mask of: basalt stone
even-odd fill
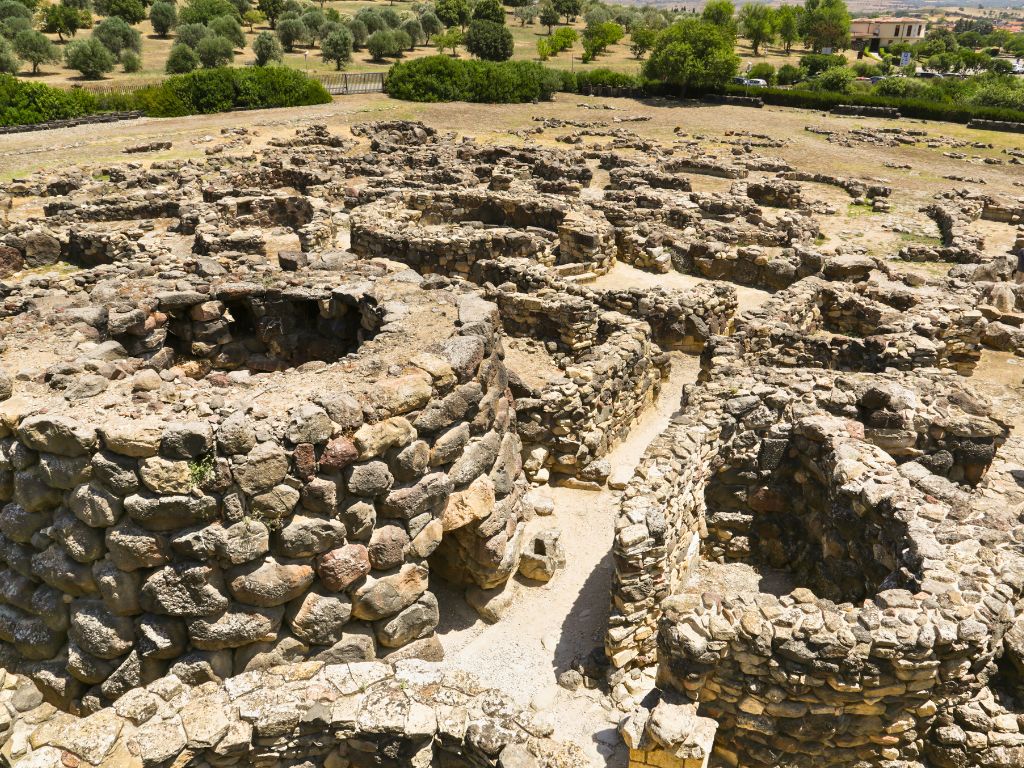
[[[350,620],[352,608],[351,602],[347,595],[315,590],[309,592],[290,603],[287,610],[287,621],[293,633],[302,641],[314,646],[330,646],[340,641],[343,635],[343,626]]]
[[[383,646],[389,648],[398,648],[433,633],[439,621],[439,615],[437,599],[432,593],[426,592],[414,603],[390,619],[376,624],[375,629],[378,642]]]
[[[411,541],[404,528],[392,525],[387,525],[376,529],[373,533],[367,548],[369,558],[372,568],[383,571],[398,566],[403,562],[405,549]]]
[[[108,611],[102,601],[78,599],[71,603],[69,637],[84,652],[101,659],[113,659],[123,656],[133,648],[134,628],[131,619],[113,614]]]
[[[407,564],[401,567],[397,573],[377,578],[368,577],[366,582],[353,593],[353,617],[372,621],[392,616],[416,601],[427,590],[427,569],[419,565]]]
[[[288,558],[309,558],[334,548],[344,543],[346,539],[346,528],[344,522],[334,519],[306,516],[296,514],[281,529],[275,532],[273,549],[275,554]]]
[[[81,520],[88,525],[99,528],[114,525],[118,520],[123,512],[123,504],[122,499],[101,486],[94,484],[78,486],[70,495],[68,504],[71,511]]]
[[[126,571],[133,571],[143,568],[152,568],[161,566],[171,562],[172,552],[167,535],[146,530],[130,519],[125,519],[105,531],[105,540],[110,560],[120,569]]]
[[[57,416],[40,415],[28,417],[22,420],[18,428],[19,436],[30,449],[71,457],[81,456],[89,453],[97,444],[96,430],[65,417]]]
[[[268,641],[275,638],[285,610],[280,607],[254,607],[247,605],[233,604],[222,613],[212,616],[193,619],[188,622],[188,633],[193,647],[203,650],[216,650],[235,648],[254,643]]]
[[[365,498],[372,498],[387,492],[392,486],[394,479],[385,462],[381,461],[370,461],[364,464],[355,465],[346,470],[345,475],[346,488],[350,494]]]
[[[335,592],[343,591],[370,572],[371,566],[367,549],[364,545],[352,543],[326,552],[317,559],[316,566],[316,572],[321,581],[328,590]]]
[[[160,451],[163,456],[168,459],[189,461],[206,455],[212,450],[213,442],[213,435],[211,426],[205,422],[189,422],[185,423],[173,423],[167,426],[161,438]]]
[[[155,497],[136,494],[125,499],[124,510],[134,520],[145,528],[155,531],[167,531],[192,525],[209,520],[216,516],[218,507],[216,498],[209,496],[176,495]]]
[[[256,432],[251,419],[242,412],[236,411],[219,425],[216,436],[219,449],[222,454],[229,456],[249,454],[257,444]]]
[[[228,584],[234,598],[240,602],[259,607],[272,607],[284,604],[307,590],[315,578],[315,572],[311,565],[301,562],[280,562],[272,558],[237,566],[228,573]]]
[[[249,452],[244,459],[233,464],[232,473],[235,480],[241,490],[251,496],[266,492],[282,482],[287,474],[289,463],[287,455],[281,447],[273,443],[266,442],[258,445]]]
[[[226,609],[228,604],[227,589],[219,569],[206,564],[186,561],[173,563],[150,574],[143,583],[140,603],[144,610],[153,613],[176,617],[204,617],[218,614]]]

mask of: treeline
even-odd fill
[[[161,83],[126,94],[104,94],[76,88],[66,90],[17,79],[9,75],[0,75],[0,126],[32,124],[74,118],[111,111],[141,111],[152,117],[175,117],[193,114],[207,114],[232,110],[304,106],[331,102],[331,97],[320,83],[293,69],[274,66],[253,68],[218,68],[170,77]]]

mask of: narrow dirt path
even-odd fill
[[[626,750],[615,730],[620,716],[597,690],[568,691],[558,686],[556,677],[602,644],[608,616],[609,591],[612,568],[610,552],[619,493],[606,488],[598,492],[546,486],[533,491],[554,501],[554,517],[533,520],[536,527],[559,527],[568,565],[544,586],[528,586],[518,581],[510,583],[516,595],[501,621],[491,626],[481,621],[456,588],[435,585],[442,612],[438,633],[446,652],[445,665],[453,669],[468,670],[486,685],[496,687],[551,715],[556,737],[581,744],[596,766],[626,766]],[[671,373],[656,402],[633,427],[627,440],[617,446],[609,456],[615,474],[633,470],[649,444],[664,428],[678,407],[683,386],[696,380],[699,365],[696,357],[673,353]]]

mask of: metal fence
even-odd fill
[[[309,73],[310,77],[320,82],[331,95],[346,95],[384,92],[385,72],[369,72],[357,73],[330,72],[326,73]],[[161,85],[159,80],[142,83],[123,82],[103,83],[89,83],[82,86],[93,93],[127,95],[148,87]]]
[[[313,75],[327,90],[331,95],[342,95],[372,93],[379,93],[384,91],[384,72],[366,72],[362,73],[318,73]]]

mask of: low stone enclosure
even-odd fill
[[[950,274],[927,278],[855,249],[822,248],[813,184],[840,186],[855,202],[886,211],[892,190],[884,181],[809,173],[754,151],[775,144],[739,137],[720,155],[685,137],[666,147],[604,122],[544,122],[507,146],[456,140],[421,124],[393,121],[353,126],[351,138],[315,125],[245,155],[214,151],[207,160],[130,163],[36,175],[6,185],[19,202],[0,234],[0,343],[0,755],[21,768],[105,766],[585,766],[580,748],[553,740],[551,715],[532,712],[459,672],[441,671],[439,580],[495,595],[514,577],[536,584],[564,565],[557,529],[541,526],[535,486],[602,489],[614,468],[607,457],[659,396],[679,352],[700,356],[700,376],[622,489],[612,550],[611,614],[605,639],[607,704],[638,768],[813,766],[1016,766],[1024,764],[1024,632],[1019,514],[990,482],[1005,451],[1019,448],[1000,409],[970,386],[986,348],[1024,355],[1024,295],[1016,269],[1024,238],[1005,257],[992,255],[966,229],[974,217],[1018,225],[1014,204],[951,192],[927,210],[948,235]],[[552,149],[533,139],[564,126],[578,128]],[[755,287],[759,305],[738,311]]]

